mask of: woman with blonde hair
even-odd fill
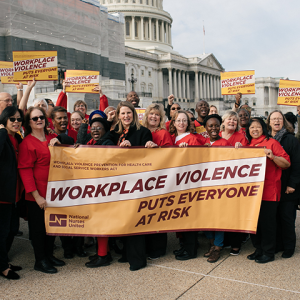
[[[143,126],[149,129],[150,130],[152,135],[153,141],[157,146],[172,146],[173,144],[172,139],[170,133],[166,130],[165,121],[166,116],[163,108],[162,105],[158,104],[153,104],[149,105],[145,112],[143,120]],[[147,148],[150,143],[150,140],[146,145]]]
[[[237,113],[233,111],[228,111],[223,115],[222,120],[221,131],[219,135],[223,138],[227,140],[231,146],[244,146],[248,145],[248,142],[246,138],[243,134],[239,132],[239,118]]]

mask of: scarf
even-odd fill
[[[129,130],[128,129],[124,129],[126,130],[123,130],[123,132],[120,136],[118,141],[118,145],[119,145],[125,140],[126,140]]]
[[[265,135],[261,135],[260,137],[256,139],[252,138],[250,145],[250,146],[254,146],[258,147],[266,138],[266,137]]]
[[[282,138],[287,131],[283,126],[282,129],[276,133],[274,137],[272,138],[278,141],[280,143]]]

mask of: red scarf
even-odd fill
[[[256,139],[252,138],[250,145],[251,146],[256,146],[256,147],[260,146],[260,145],[266,138],[266,136],[265,135],[261,135],[260,137]]]
[[[120,136],[118,141],[118,145],[119,145],[125,140],[126,140],[127,135],[129,130],[128,129],[124,129],[122,134]]]

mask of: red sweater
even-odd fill
[[[236,143],[239,142],[244,146],[247,146],[249,144],[247,139],[246,139],[245,135],[239,132],[234,132],[232,136],[227,140],[231,146],[235,146]],[[221,132],[219,133],[220,137],[222,137],[222,133]]]
[[[159,146],[173,146],[173,143],[172,138],[170,134],[167,130],[163,129],[159,130],[156,131],[152,133],[153,142],[157,144]]]
[[[278,166],[271,159],[267,158],[266,167],[264,187],[262,198],[263,201],[280,201],[281,189],[281,179],[282,169]],[[273,154],[277,156],[285,158],[290,163],[290,158],[278,141],[271,138],[268,141],[264,135],[263,135],[257,139],[252,139],[250,145],[250,146],[255,147],[265,147],[268,149],[272,150]]]
[[[188,144],[189,146],[194,145],[200,146],[201,145],[197,138],[196,138],[194,134],[188,133],[188,134],[181,138],[180,137],[179,135],[180,140],[179,138],[176,142],[176,140],[175,138],[174,145],[179,145],[184,142]]]
[[[20,146],[18,166],[20,175],[24,185],[26,194],[25,195],[25,199],[29,201],[35,201],[34,197],[32,196],[31,192],[37,190],[41,196],[45,198],[46,194],[48,178],[50,162],[50,152],[48,148],[48,144],[52,138],[56,138],[56,134],[50,134],[45,136],[48,141],[42,142],[30,134],[25,137]]]
[[[222,138],[214,142],[211,146],[230,146],[229,142],[225,139]],[[210,138],[207,138],[205,142],[205,143],[209,143],[210,145]]]

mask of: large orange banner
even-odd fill
[[[13,51],[13,59],[14,71],[13,75],[15,81],[20,81],[24,80],[29,81],[35,78],[36,81],[53,81],[58,80],[57,65],[57,51]]]
[[[222,147],[190,147],[184,148],[170,147],[154,149],[136,148],[125,149],[117,147],[83,146],[78,148],[57,146],[59,147],[50,147],[51,158],[47,196],[47,208],[45,214],[46,229],[48,234],[57,235],[100,236],[114,236],[145,233],[198,230],[212,230],[256,233],[257,223],[264,184],[266,159],[263,149]]]
[[[222,72],[221,75],[221,91],[222,95],[233,95],[237,93],[248,94],[255,94],[255,72],[254,70],[250,70],[248,71],[242,71],[226,72]]]
[[[286,80],[280,80],[279,85],[278,97],[278,101],[277,104],[282,105],[296,106],[300,105],[300,81]]]

